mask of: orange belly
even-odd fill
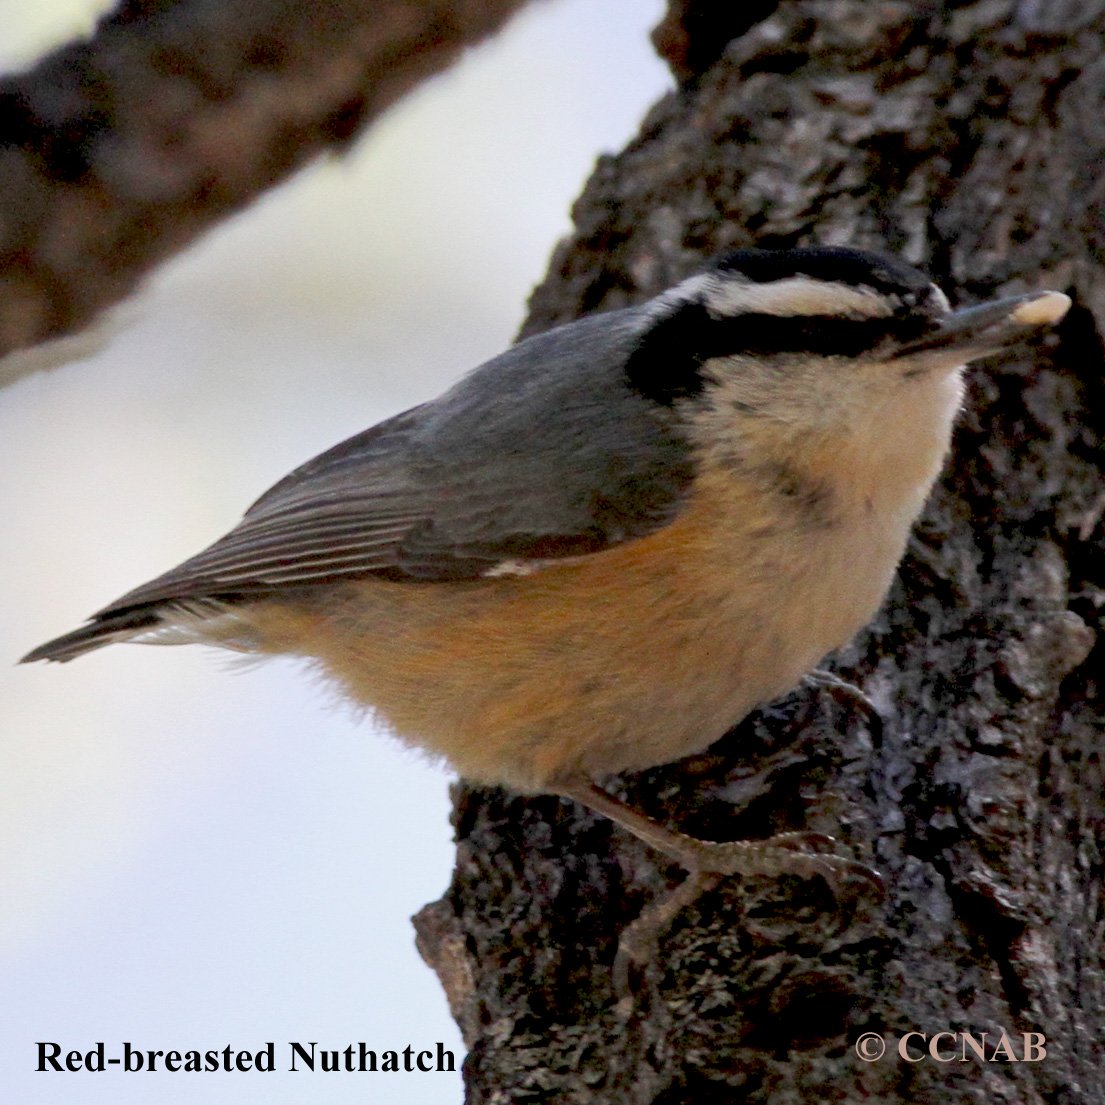
[[[694,500],[675,522],[651,536],[527,575],[457,583],[399,583],[368,579],[328,587],[316,603],[257,603],[246,615],[270,651],[308,655],[356,701],[370,708],[406,741],[445,758],[466,778],[530,792],[545,790],[558,778],[642,769],[702,751],[755,706],[791,688],[826,652],[844,642],[868,620],[885,592],[905,542],[904,529],[874,563],[858,563],[853,530],[844,525],[798,542],[757,511],[755,495],[718,515],[716,497],[705,496],[710,508]]]

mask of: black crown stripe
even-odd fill
[[[814,247],[779,251],[750,249],[731,252],[717,259],[712,268],[719,271],[740,273],[754,283],[769,283],[797,276],[855,287],[867,287],[884,294],[900,296],[910,292],[926,293],[931,282],[925,274],[892,256],[842,247]]]

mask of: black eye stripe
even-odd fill
[[[700,392],[703,385],[702,365],[711,358],[738,355],[766,357],[788,354],[854,358],[876,348],[889,337],[899,342],[915,340],[931,330],[931,320],[914,315],[849,320],[838,316],[784,316],[761,313],[751,313],[719,318],[712,316],[701,302],[688,302],[660,320],[643,335],[627,361],[626,376],[630,387],[656,402],[666,404]]]
[[[887,338],[903,341],[917,339],[931,328],[930,321],[916,316],[851,319],[833,315],[785,316],[761,313],[753,313],[712,320],[712,331],[705,340],[706,357],[743,354],[757,356],[766,356],[790,353],[830,356],[856,357],[874,349]]]

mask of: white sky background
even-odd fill
[[[35,1040],[86,1050],[102,1039],[110,1052],[127,1039],[144,1048],[251,1048],[296,1039],[339,1048],[362,1039],[372,1048],[463,1048],[435,977],[418,959],[408,916],[446,889],[453,863],[446,773],[372,731],[289,662],[236,673],[215,651],[113,647],[66,666],[13,667],[20,654],[221,535],[264,488],[307,457],[390,414],[427,398],[508,344],[596,154],[620,147],[670,80],[646,40],[663,0],[548,0],[398,107],[344,158],[316,165],[165,267],[119,316],[108,346],[90,360],[36,375],[0,392],[0,1077],[0,1100],[38,1105],[364,1103],[393,1105],[460,1102],[460,1074],[35,1074]],[[89,26],[94,0],[0,0],[0,68],[10,69]]]

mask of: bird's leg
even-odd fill
[[[775,877],[785,874],[794,874],[804,877],[822,876],[832,884],[842,874],[871,870],[858,862],[806,849],[831,847],[837,842],[829,835],[812,832],[784,832],[765,839],[727,842],[706,841],[666,827],[628,805],[591,781],[568,781],[557,784],[556,794],[572,799],[609,818],[656,850],[669,857],[690,873]]]
[[[720,873],[690,872],[684,880],[670,891],[659,896],[647,905],[636,918],[620,932],[612,973],[614,992],[620,1000],[630,997],[635,990],[631,975],[633,967],[642,967],[654,958],[659,942],[679,914],[703,895],[714,889],[725,878]]]
[[[856,861],[812,849],[833,847],[835,840],[825,834],[809,832],[786,832],[761,840],[722,842],[702,840],[666,827],[634,809],[589,780],[561,780],[556,787],[556,794],[576,801],[614,821],[653,848],[673,860],[688,872],[688,877],[676,890],[652,903],[621,935],[614,971],[615,985],[620,995],[628,994],[630,966],[648,960],[658,941],[679,913],[728,875],[775,877],[790,874],[805,878],[821,876],[835,893],[849,879],[861,879],[874,886],[880,899],[885,891],[880,875],[872,869]]]

